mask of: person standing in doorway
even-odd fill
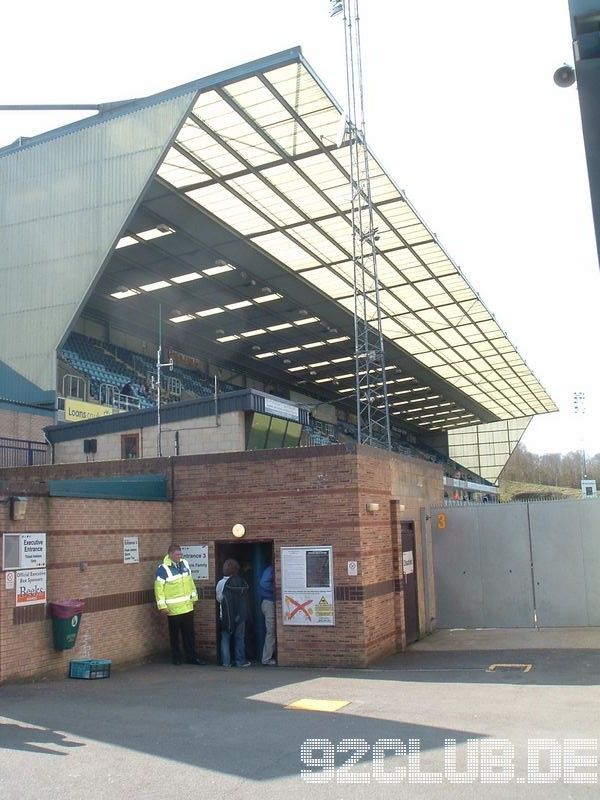
[[[275,605],[274,600],[274,577],[272,564],[269,564],[263,572],[260,579],[259,588],[261,603],[261,610],[264,616],[266,632],[262,656],[262,664],[269,666],[276,666],[274,655],[276,640]]]
[[[246,659],[245,642],[245,628],[249,613],[248,601],[249,591],[248,583],[239,575],[240,567],[238,562],[234,559],[227,559],[223,565],[223,576],[216,586],[216,598],[220,606],[221,640],[221,650],[222,666],[231,667],[231,639],[233,635],[234,645],[234,660],[237,667],[251,667],[251,662]]]
[[[154,587],[156,601],[159,611],[167,615],[172,662],[176,665],[182,664],[182,656],[180,648],[180,636],[183,643],[183,648],[187,662],[191,664],[200,665],[204,663],[197,658],[195,648],[193,618],[194,603],[198,600],[197,591],[188,562],[182,557],[181,546],[172,543],[162,562],[157,568]]]

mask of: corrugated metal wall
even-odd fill
[[[496,504],[432,508],[426,511],[431,523],[431,538],[435,579],[437,628],[532,627],[537,623],[540,627],[600,626],[600,499],[586,500]]]
[[[0,156],[0,283],[2,290],[0,325],[1,357],[9,366],[44,390],[55,390],[55,350],[100,274],[101,269],[148,182],[157,169],[195,94],[191,91],[160,103],[73,129],[66,128],[60,136]],[[19,400],[36,399],[20,397],[17,384],[2,387],[1,395]]]

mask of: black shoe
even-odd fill
[[[189,659],[187,663],[191,665],[205,666],[208,665],[208,662],[202,661],[202,660],[198,658],[193,658],[195,659]]]
[[[173,658],[172,661],[173,665],[174,665],[178,666],[182,664],[182,660],[177,658]]]

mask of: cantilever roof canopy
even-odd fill
[[[254,361],[255,369],[334,397],[350,396],[354,390],[352,313],[354,309],[349,146],[335,141],[342,113],[297,48],[198,83],[199,90],[149,189],[123,235],[89,305],[114,315],[116,302],[128,317],[161,301],[169,310],[173,336],[189,348],[207,350],[224,363],[240,363],[241,356]],[[377,232],[377,258],[391,417],[426,431],[440,431],[488,421],[526,417],[557,408],[467,280],[372,154],[368,157]]]

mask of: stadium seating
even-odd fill
[[[119,346],[104,343],[79,333],[71,332],[59,356],[62,360],[89,380],[89,392],[91,397],[102,402],[105,398],[101,397],[103,384],[112,388],[118,393],[123,385],[130,381],[139,399],[139,408],[151,407],[154,403],[153,398],[144,397],[139,394],[143,381],[156,374],[156,362],[150,357]],[[162,374],[161,386],[166,401],[171,402],[182,397],[175,391],[171,397],[168,387],[170,378],[176,378],[180,383],[183,390],[193,397],[204,397],[212,395],[214,391],[214,381],[199,371],[190,370],[180,366],[174,366],[173,370],[165,369]],[[238,391],[240,387],[219,380],[218,392]]]

